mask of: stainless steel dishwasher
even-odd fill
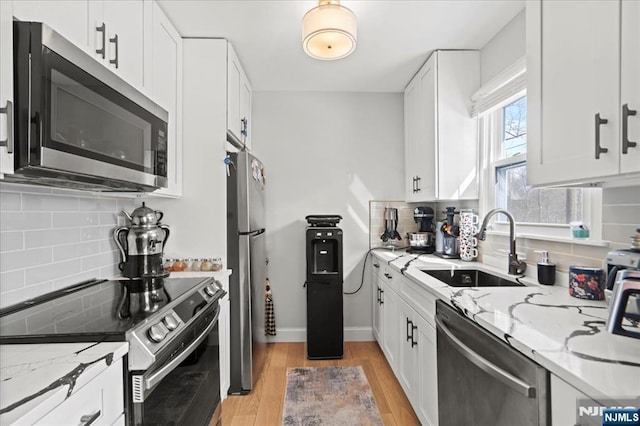
[[[495,337],[442,301],[437,301],[436,308],[438,391],[439,426],[473,425],[477,426],[550,425],[550,410],[549,375],[548,371]]]

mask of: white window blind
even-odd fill
[[[522,93],[526,88],[526,58],[522,58],[481,87],[472,97],[473,104],[471,112],[473,116],[481,115],[489,112],[503,105],[509,100]]]

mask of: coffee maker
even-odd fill
[[[123,276],[128,279],[121,280],[123,287],[122,297],[118,311],[119,318],[126,318],[140,313],[144,314],[155,311],[160,307],[166,304],[168,298],[164,289],[164,278],[169,277],[169,272],[165,271],[163,264],[163,249],[169,237],[169,226],[160,223],[164,213],[147,207],[143,201],[141,207],[136,208],[130,215],[126,211],[122,212],[129,222],[129,226],[122,226],[115,229],[112,235],[121,254],[121,261],[118,266]]]
[[[446,219],[437,231],[442,234],[443,246],[441,252],[437,251],[435,254],[441,258],[455,259],[459,258],[459,242],[458,238],[460,233],[459,227],[455,222],[455,215],[460,213],[459,211],[455,211],[455,207],[446,207],[442,213],[446,214]]]
[[[414,210],[414,220],[419,226],[418,232],[408,233],[410,247],[406,250],[411,253],[425,253],[429,254],[435,252],[435,228],[433,223],[434,213],[433,208],[424,206],[426,207],[416,207]]]

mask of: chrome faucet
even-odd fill
[[[486,229],[488,222],[493,215],[502,213],[509,219],[509,227],[510,247],[508,269],[508,274],[513,275],[522,275],[526,269],[526,262],[518,260],[516,252],[515,220],[512,214],[506,210],[498,208],[499,209],[494,209],[488,212],[483,221],[476,236],[477,239],[484,241],[486,238]]]

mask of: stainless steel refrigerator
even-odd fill
[[[228,154],[231,161],[228,165],[227,192],[227,262],[232,272],[229,285],[230,313],[231,375],[229,394],[246,394],[252,390],[263,367],[266,349],[265,326],[265,284],[267,259],[265,241],[266,234],[265,223],[265,177],[263,164],[254,156],[246,152]]]

